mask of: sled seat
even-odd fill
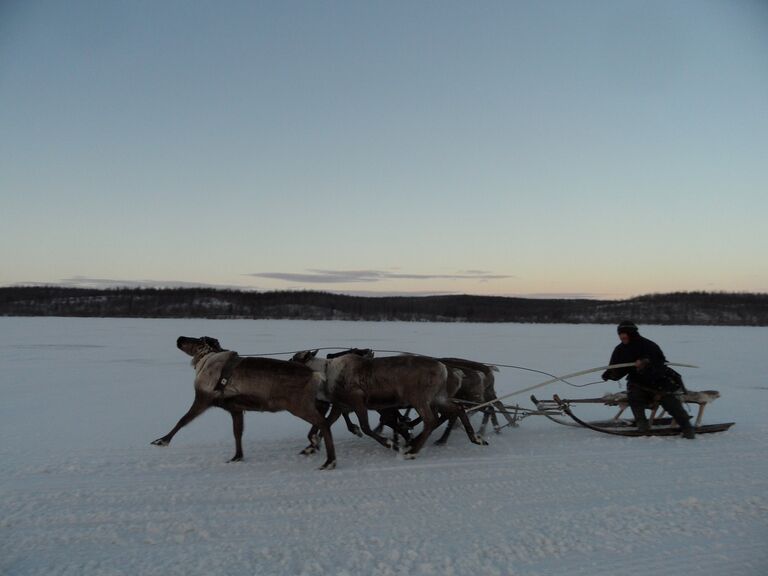
[[[700,426],[703,416],[704,410],[707,405],[720,397],[720,392],[715,390],[699,391],[693,391],[689,390],[682,394],[680,398],[682,402],[698,405],[698,410],[695,421],[695,426]],[[627,392],[606,393],[601,399],[606,406],[619,406],[619,412],[614,416],[613,420],[618,420],[628,406],[627,397]],[[652,425],[659,409],[659,402],[654,402],[650,407],[652,411],[650,421]]]

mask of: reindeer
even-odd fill
[[[447,392],[451,399],[472,404],[478,404],[487,400],[486,395],[486,372],[490,372],[490,367],[468,360],[453,358],[438,358],[439,361],[448,367]],[[445,432],[434,444],[439,445],[445,444],[460,413],[440,416],[439,423],[448,422]],[[496,423],[494,412],[492,408],[484,414],[483,430],[489,414],[493,416]],[[409,421],[410,427],[418,424],[422,419],[418,418]],[[484,445],[488,444],[482,437],[482,432],[475,436]],[[490,385],[492,391],[493,376],[491,375]],[[410,408],[406,412],[406,419]]]
[[[396,449],[398,434],[404,438],[407,445],[411,442],[410,427],[406,424],[407,420],[402,419],[399,412],[396,408],[376,410],[380,415],[380,427],[388,426],[394,431],[393,442]],[[363,349],[354,348],[346,350],[327,354],[326,359],[331,360],[349,354],[353,354],[363,358],[370,359],[374,358],[374,352],[368,348]],[[307,456],[314,453],[319,449],[319,427],[313,426],[309,434],[310,444],[299,453]],[[341,414],[350,433],[362,437],[363,433],[359,426],[354,424],[350,418],[351,409],[340,408]],[[292,357],[291,361],[303,364],[307,358],[303,353],[297,353]],[[326,406],[330,408],[330,403],[317,400]],[[311,354],[313,359],[319,350],[315,350]],[[325,409],[326,416],[329,408]]]
[[[460,387],[455,394],[456,399],[478,404],[492,401],[496,399],[494,372],[499,370],[494,366],[460,358],[440,358],[439,360],[451,369],[458,370],[463,374]],[[514,420],[508,415],[501,402],[496,402],[485,409],[479,435],[482,436],[490,419],[496,433],[500,433],[501,428],[497,419],[495,409],[499,410],[504,416],[510,425],[515,425]],[[445,433],[435,444],[445,444],[455,423],[455,418],[449,421]]]
[[[448,368],[435,359],[421,356],[401,356],[367,359],[351,354],[324,360],[315,358],[317,351],[305,351],[295,355],[293,360],[307,365],[325,377],[320,398],[334,404],[329,421],[333,422],[344,409],[354,411],[364,433],[370,436],[387,448],[394,448],[394,443],[371,429],[366,410],[394,409],[412,407],[416,410],[423,424],[423,429],[406,451],[406,457],[412,458],[418,453],[431,433],[439,424],[438,413],[447,417],[458,416],[462,421],[472,443],[483,444],[482,440],[475,434],[463,409],[450,399],[452,392],[448,386]]]
[[[191,407],[168,434],[151,442],[157,446],[167,446],[178,431],[210,407],[215,406],[228,411],[232,417],[236,451],[231,461],[238,461],[243,459],[242,442],[244,411],[262,411],[275,412],[285,410],[317,427],[321,431],[325,442],[327,459],[320,469],[325,470],[335,468],[336,462],[335,450],[329,425],[315,399],[321,384],[321,376],[307,367],[295,363],[267,358],[240,358],[236,352],[224,350],[216,339],[208,337],[194,338],[181,336],[177,341],[177,347],[193,358],[191,363],[195,370],[195,398]]]
[[[452,397],[461,401],[466,401],[470,403],[479,403],[483,402],[484,392],[484,374],[478,370],[469,367],[461,363],[448,361],[453,359],[440,359],[448,368],[453,370],[457,382],[453,385],[454,391]],[[454,416],[449,419],[444,433],[434,444],[441,445],[446,443],[457,418]]]

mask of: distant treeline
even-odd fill
[[[722,293],[693,292],[647,295],[624,300],[560,299],[537,299],[464,295],[409,297],[362,297],[312,291],[288,291],[254,292],[201,288],[181,288],[175,289],[141,288],[91,289],[59,287],[0,287],[0,316],[128,317],[165,318],[216,318],[410,321],[556,323],[615,323],[625,318],[644,324],[724,325],[768,326],[768,294]]]

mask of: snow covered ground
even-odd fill
[[[490,436],[487,448],[473,445],[457,432],[446,447],[428,446],[416,460],[408,461],[368,439],[351,436],[339,424],[334,428],[339,464],[335,471],[317,472],[324,455],[299,456],[308,426],[288,414],[247,414],[243,463],[226,463],[234,452],[230,417],[214,408],[180,432],[168,449],[151,446],[150,441],[166,433],[191,404],[193,372],[186,357],[174,347],[178,335],[215,335],[225,347],[247,353],[289,351],[313,347],[357,345],[528,366],[561,374],[604,364],[617,340],[610,326],[573,326],[256,321],[0,318],[0,575],[196,575],[365,575],[490,574],[595,576],[623,574],[768,575],[768,381],[767,372],[768,328],[646,327],[643,333],[660,344],[670,360],[702,366],[682,372],[690,389],[719,389],[723,396],[706,411],[705,422],[737,421],[730,431],[689,441],[679,438],[621,438],[559,426],[542,418],[528,418],[519,428]],[[540,375],[503,368],[496,378],[500,395],[547,379]],[[578,389],[559,384],[540,389],[540,396],[592,397],[618,388],[614,382]],[[590,374],[576,381],[585,384],[598,378]],[[526,394],[514,399],[530,407]]]

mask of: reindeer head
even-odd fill
[[[310,362],[317,356],[318,350],[311,351],[307,350],[308,351],[297,352],[291,359],[291,361],[306,365]]]
[[[182,336],[177,339],[177,347],[184,352],[193,358],[193,364],[197,362],[202,357],[210,353],[222,352],[223,350],[217,339],[205,336],[200,338],[186,337]]]

